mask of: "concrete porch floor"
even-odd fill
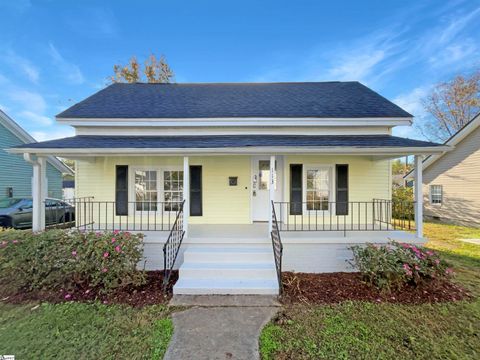
[[[185,244],[267,244],[271,244],[271,238],[268,232],[268,223],[254,223],[252,224],[190,224],[188,237],[184,239]],[[401,242],[422,243],[426,241],[424,238],[420,239],[416,237],[414,233],[400,230],[384,230],[380,231],[364,230],[359,231],[348,231],[345,233],[342,231],[280,231],[281,237],[283,243],[360,243],[364,242],[379,243],[383,243],[393,240]],[[144,231],[147,242],[165,242],[169,236],[169,231]]]

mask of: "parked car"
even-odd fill
[[[32,215],[33,203],[31,198],[5,198],[0,200],[0,227],[20,229],[24,229],[31,228],[32,224]],[[59,224],[69,223],[75,220],[75,207],[62,200],[47,198],[45,202],[45,221],[47,226]]]

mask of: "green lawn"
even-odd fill
[[[162,359],[164,353],[173,332],[172,323],[168,316],[170,311],[164,306],[148,306],[140,309],[126,306],[95,304],[84,304],[80,303],[11,305],[0,302],[0,354],[15,354],[17,359]]]
[[[443,304],[408,305],[378,304],[359,302],[349,302],[332,306],[316,306],[296,305],[285,308],[281,314],[282,322],[274,321],[264,328],[260,341],[262,359],[480,359],[480,301],[477,297],[474,301]],[[457,273],[455,280],[471,291],[475,296],[480,297],[480,246],[461,242],[458,238],[480,238],[480,230],[455,226],[427,223],[425,227],[425,234],[431,241],[426,245],[442,252],[447,260],[453,264]]]

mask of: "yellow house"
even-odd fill
[[[125,230],[145,233],[145,263],[148,269],[180,269],[180,277],[173,291],[178,294],[278,293],[281,270],[319,272],[348,270],[349,247],[353,244],[369,242],[382,243],[392,239],[422,243],[421,187],[416,192],[416,235],[398,229],[401,224],[392,217],[402,211],[391,202],[391,159],[413,154],[419,166],[424,155],[440,154],[448,150],[448,146],[391,136],[393,126],[411,126],[413,116],[358,82],[314,82],[307,83],[147,84],[113,84],[58,115],[57,122],[75,127],[75,137],[24,145],[10,150],[31,160],[53,155],[76,160],[76,226],[86,230]],[[42,169],[38,162],[34,169],[34,230],[42,230]],[[421,165],[415,175],[421,181]]]

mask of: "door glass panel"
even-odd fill
[[[270,161],[268,160],[259,160],[258,166],[259,170],[259,190],[265,190],[269,189],[270,166]]]

